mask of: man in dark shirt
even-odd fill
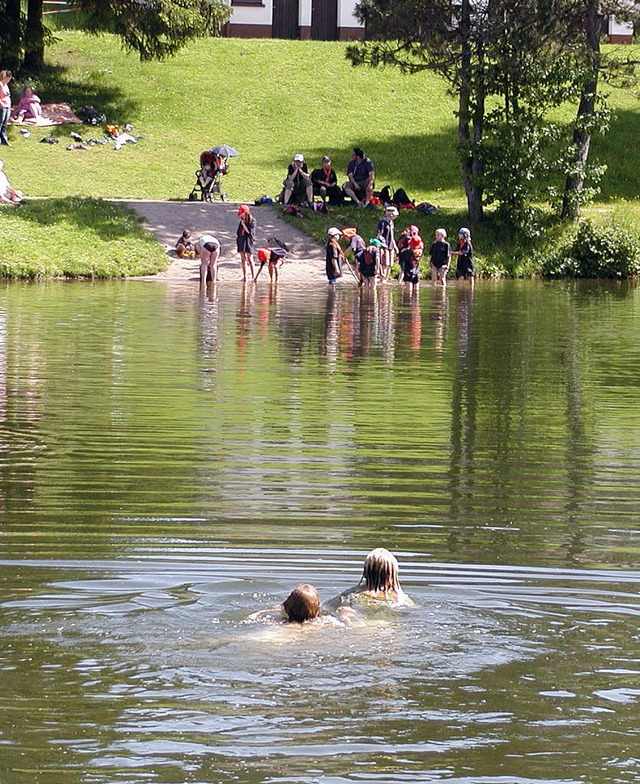
[[[368,205],[373,194],[375,174],[373,163],[365,154],[361,148],[357,147],[353,149],[352,160],[348,163],[347,170],[347,176],[348,180],[343,186],[344,193],[352,199],[357,206],[364,207]]]
[[[337,175],[333,169],[331,159],[327,156],[322,157],[322,167],[312,170],[311,177],[314,194],[320,195],[325,202],[327,199],[330,205],[339,205],[343,203],[343,197],[341,189],[337,186]]]

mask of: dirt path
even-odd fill
[[[237,204],[217,202],[193,202],[121,201],[123,205],[129,207],[145,218],[146,225],[156,236],[172,260],[167,270],[149,278],[163,280],[181,281],[199,280],[199,260],[178,259],[174,252],[175,242],[184,229],[191,229],[194,240],[205,231],[213,233],[221,242],[221,253],[219,265],[220,282],[241,280],[241,268],[239,256],[236,250]],[[268,245],[267,238],[276,237],[287,245],[290,250],[287,262],[280,270],[280,282],[313,283],[326,282],[324,271],[324,248],[302,232],[279,218],[276,207],[265,205],[251,208],[257,223],[258,247]],[[268,270],[264,268],[258,282],[269,283]]]

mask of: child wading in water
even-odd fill
[[[250,280],[254,280],[253,255],[255,245],[256,221],[251,214],[250,208],[246,205],[240,205],[237,214],[240,219],[237,230],[237,249],[241,258],[243,281],[247,281],[247,265],[249,268]]]
[[[394,235],[394,220],[398,217],[399,213],[396,207],[392,206],[387,206],[383,215],[378,225],[377,233],[377,237],[380,241],[382,249],[380,275],[383,282],[388,281],[390,277],[391,267],[393,262],[394,256],[398,251]]]
[[[419,264],[424,252],[424,245],[417,226],[411,225],[403,232],[402,239],[402,247],[399,253],[399,260],[401,268],[401,280],[414,292],[418,289],[420,271]]]
[[[435,240],[430,247],[429,251],[431,266],[432,283],[436,286],[439,281],[443,287],[446,286],[446,280],[451,252],[450,244],[446,241],[447,233],[445,229],[440,228],[435,231]]]
[[[459,280],[470,280],[472,284],[474,279],[473,249],[471,241],[471,234],[469,228],[460,228],[458,235],[458,249],[451,254],[458,257],[456,269],[456,278]]]
[[[257,249],[257,258],[260,263],[259,268],[255,275],[254,281],[256,282],[265,264],[268,264],[269,276],[271,282],[278,283],[278,268],[284,261],[286,254],[284,249],[277,247],[273,248],[269,247]]]
[[[364,283],[364,285],[370,288],[375,288],[376,284],[377,276],[380,272],[381,260],[381,242],[376,238],[371,238],[363,253],[359,266],[359,272]]]
[[[342,268],[341,263],[344,256],[339,243],[339,238],[342,234],[341,230],[336,227],[331,227],[327,230],[328,238],[326,249],[326,273],[328,280],[330,286],[334,285],[337,278],[342,277]]]

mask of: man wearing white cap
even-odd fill
[[[299,153],[294,156],[292,163],[288,167],[287,178],[283,181],[284,189],[283,204],[288,204],[291,198],[294,193],[299,194],[304,191],[306,195],[306,202],[310,205],[313,201],[313,186],[308,171],[303,154]]]

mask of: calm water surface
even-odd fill
[[[273,784],[552,784],[640,782],[640,406],[640,289],[619,285],[506,282],[438,292],[424,287],[417,300],[390,286],[373,296],[347,287],[334,292],[226,286],[202,301],[191,284],[119,283],[8,285],[0,290],[0,776],[2,784],[220,783]],[[296,628],[246,622],[249,613],[282,600],[298,582],[313,582],[325,599],[357,582],[367,550],[382,544],[397,552],[403,584],[417,607],[368,610],[367,625],[350,628],[312,624]]]

